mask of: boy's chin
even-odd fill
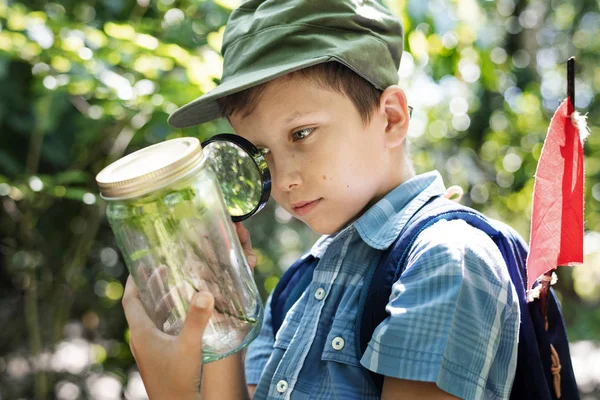
[[[340,231],[347,225],[346,221],[342,222],[338,222],[329,220],[330,221],[325,221],[321,220],[307,221],[302,221],[307,225],[316,233],[322,235],[330,235]]]

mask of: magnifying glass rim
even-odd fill
[[[226,133],[222,133],[214,135],[201,143],[202,148],[211,143],[219,141],[224,141],[231,142],[243,149],[250,157],[255,164],[259,173],[261,181],[261,197],[258,203],[254,209],[248,213],[240,216],[231,216],[233,222],[240,222],[250,217],[263,209],[269,200],[271,188],[271,177],[269,168],[267,163],[260,151],[256,147],[256,146],[246,139],[238,135]]]

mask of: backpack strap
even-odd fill
[[[319,260],[309,253],[305,253],[288,268],[281,278],[272,295],[271,302],[271,313],[273,337],[275,337],[280,328],[287,313],[293,305],[301,296],[312,280],[314,270]]]
[[[357,321],[361,322],[355,324],[355,337],[360,338],[356,342],[356,353],[359,360],[365,351],[376,327],[389,316],[385,309],[391,293],[393,284],[397,281],[404,270],[408,256],[413,245],[420,233],[440,220],[446,220],[461,219],[482,230],[491,237],[499,236],[500,232],[487,222],[486,218],[474,210],[439,196],[434,196],[419,209],[408,221],[397,238],[383,254],[381,259],[376,268],[368,271],[362,291],[357,312]],[[370,371],[375,384],[381,391],[383,384],[383,376]]]

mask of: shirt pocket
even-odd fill
[[[360,361],[357,356],[355,336],[355,323],[353,319],[340,317],[336,317],[333,322],[325,342],[321,356],[322,361],[331,361],[345,364],[360,367]]]
[[[297,330],[300,324],[300,321],[302,317],[301,313],[296,312],[292,311],[288,311],[282,324],[275,337],[274,345],[273,346],[280,349],[287,350],[287,349]]]

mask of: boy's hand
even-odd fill
[[[141,301],[139,292],[131,276],[128,277],[122,303],[130,329],[130,348],[137,364],[149,398],[153,400],[174,399],[201,399],[199,391],[201,381],[202,337],[213,310],[214,298],[209,292],[199,292],[194,295],[182,329],[178,336],[171,336],[159,330],[146,313]]]
[[[237,234],[239,238],[245,255],[248,263],[251,269],[255,269],[254,268],[257,262],[257,256],[253,253],[249,231],[243,226],[241,222],[236,222],[235,225]]]
[[[199,387],[201,382],[202,336],[206,326],[213,313],[214,301],[213,295],[207,291],[196,293],[193,297],[182,328],[178,336],[173,336],[159,330],[146,312],[140,297],[140,292],[130,275],[126,284],[122,303],[130,329],[130,349],[136,361],[148,395],[150,399],[200,399]],[[167,276],[167,268],[162,266],[153,271],[142,269],[138,272],[138,278],[147,283],[149,294],[156,305],[154,318],[160,326],[164,323],[173,304],[172,298],[178,295],[177,291],[184,290],[178,287],[168,288],[164,286]],[[253,269],[258,261],[252,249],[249,231],[239,222],[234,224],[249,266]]]

